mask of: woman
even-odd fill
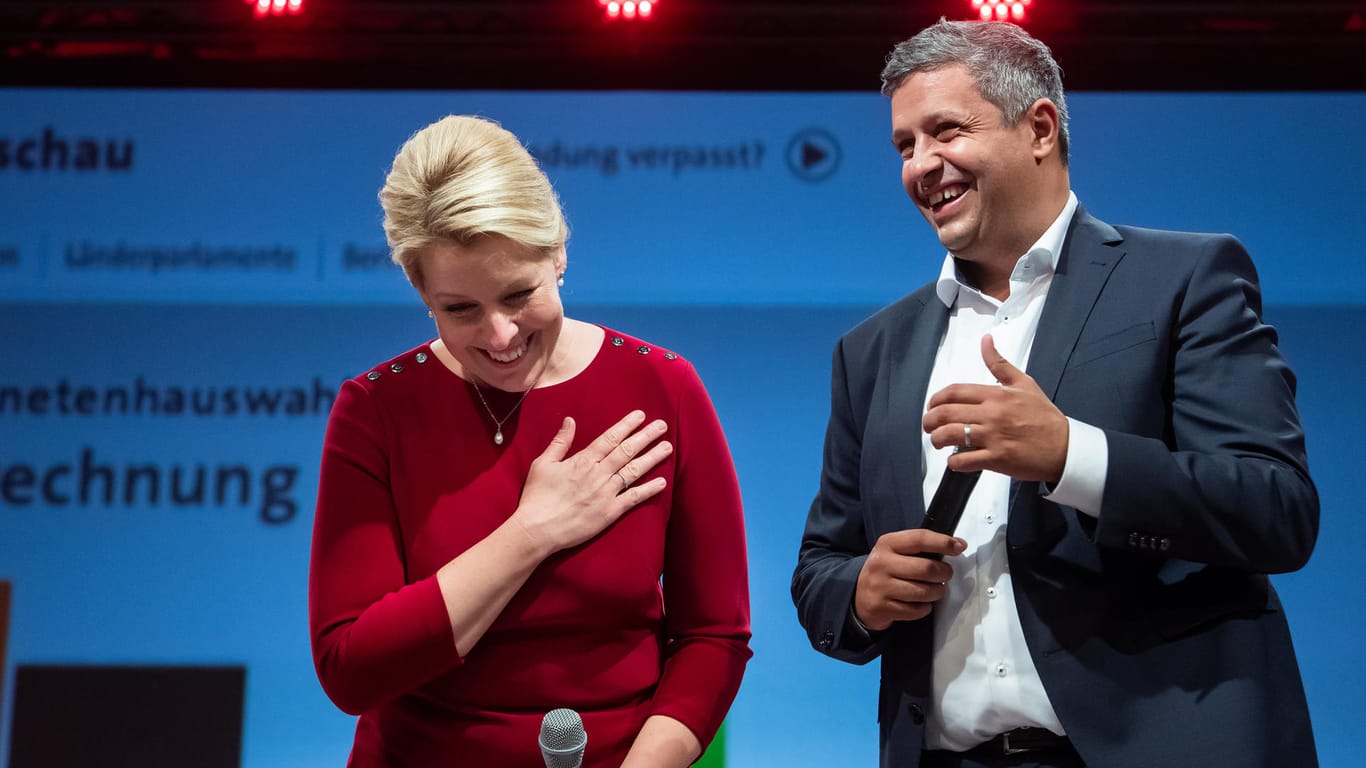
[[[687,766],[699,756],[725,716],[751,652],[743,525],[737,481],[716,415],[692,366],[676,355],[621,333],[564,317],[558,289],[565,271],[567,227],[551,184],[513,134],[481,118],[449,116],[418,132],[400,149],[380,196],[388,245],[435,320],[437,337],[345,383],[334,405],[323,450],[310,573],[310,618],[315,666],[324,689],[340,709],[359,716],[351,766],[537,766],[542,760],[537,741],[542,715],[561,706],[579,711],[588,734],[584,766]]]

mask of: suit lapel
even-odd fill
[[[1125,252],[1119,244],[1123,239],[1116,230],[1088,214],[1078,205],[1066,236],[1032,346],[1026,371],[1050,399],[1055,399],[1063,371],[1108,279]],[[1066,522],[1056,514],[1032,512],[1042,501],[1036,490],[1021,494],[1023,488],[1037,489],[1037,484],[1012,481],[1010,489],[1008,539],[1012,546],[1028,545],[1033,541],[1050,539],[1058,526],[1065,526]]]
[[[1065,366],[1109,276],[1126,251],[1115,245],[1123,239],[1116,230],[1088,214],[1082,207],[1078,206],[1067,234],[1032,346],[1026,371],[1050,399],[1055,396]]]
[[[924,513],[923,477],[924,471],[922,435],[923,406],[936,354],[946,329],[949,315],[947,307],[930,291],[926,302],[905,326],[893,329],[894,337],[889,339],[890,355],[888,394],[896,459],[893,473],[898,509],[905,513],[907,519],[900,521],[899,528],[918,523]]]

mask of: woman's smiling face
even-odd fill
[[[565,253],[562,247],[552,255],[499,235],[489,235],[469,244],[443,243],[429,247],[419,256],[420,293],[434,316],[441,341],[461,367],[461,374],[473,382],[516,393],[532,388],[551,364],[565,319],[556,281],[564,269]]]

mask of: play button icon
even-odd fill
[[[819,182],[829,178],[837,170],[841,157],[839,145],[830,133],[821,129],[804,129],[793,136],[788,145],[786,153],[787,164],[793,174],[804,181]]]

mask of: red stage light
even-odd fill
[[[1029,8],[1032,4],[1032,0],[970,0],[971,5],[978,17],[984,21],[1005,21],[1024,22],[1027,18]]]
[[[603,8],[605,17],[609,20],[625,19],[630,21],[643,20],[652,18],[654,11],[662,0],[598,0],[598,5]]]
[[[297,15],[303,12],[304,0],[245,0],[246,3],[253,6],[253,13],[256,18],[263,18],[270,16]]]

